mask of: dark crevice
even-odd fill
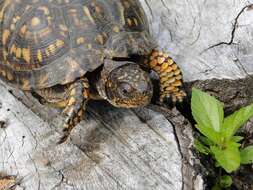
[[[126,62],[133,62],[138,63],[142,61],[143,60],[143,56],[136,54],[132,54],[130,55],[128,56],[130,57],[113,57],[112,59],[113,61]]]

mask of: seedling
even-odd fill
[[[196,148],[199,152],[207,155],[211,155],[216,161],[216,166],[224,169],[228,173],[235,171],[239,168],[241,164],[253,164],[253,146],[249,146],[245,148],[241,148],[241,143],[239,143],[245,138],[235,135],[239,128],[248,121],[253,115],[253,104],[245,107],[224,118],[224,108],[223,104],[215,98],[193,87],[192,95],[191,104],[192,114],[197,124],[194,126],[199,130],[201,134],[200,138],[196,139],[194,144]],[[230,187],[232,183],[231,177],[227,175],[219,177],[219,181],[213,189],[218,189]]]

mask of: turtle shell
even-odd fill
[[[112,37],[126,33],[141,33],[147,31],[147,21],[143,11],[137,0],[54,0],[4,0],[0,5],[0,77],[19,87],[24,90],[33,90],[47,88],[59,84],[67,84],[82,76],[87,72],[93,71],[102,64],[105,57],[117,54],[112,44]],[[109,52],[114,52],[109,55]]]

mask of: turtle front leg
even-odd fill
[[[43,102],[45,101],[48,105],[59,108],[63,109],[62,113],[65,117],[63,133],[64,133],[58,144],[60,144],[66,141],[69,136],[71,131],[82,119],[86,108],[86,104],[90,97],[89,92],[89,84],[87,79],[86,78],[82,78],[71,84],[63,86],[56,86],[36,91],[37,95],[38,95],[43,98]]]
[[[150,68],[158,74],[160,81],[160,102],[165,102],[168,100],[172,100],[173,104],[177,102],[182,102],[186,94],[182,88],[183,85],[182,78],[181,70],[173,60],[168,54],[161,51],[155,50],[153,50],[150,54],[145,62]]]
[[[86,105],[89,99],[89,84],[87,79],[83,78],[73,83],[67,88],[68,92],[67,103],[62,113],[66,118],[64,122],[64,126],[63,133],[64,133],[58,144],[65,142],[68,138],[72,129],[83,119],[84,113],[86,109]]]

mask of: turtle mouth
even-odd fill
[[[127,108],[132,108],[143,107],[149,104],[151,100],[152,95],[150,93],[149,95],[138,97],[137,97],[130,99],[118,99],[114,100],[112,104],[116,107]]]
[[[127,57],[113,57],[112,59],[113,61],[122,62],[129,62],[138,63],[143,62],[144,58],[144,57],[138,54],[131,54]]]

